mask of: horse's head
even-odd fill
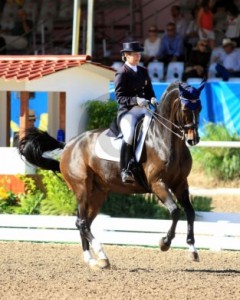
[[[199,114],[202,108],[201,104],[200,97],[201,92],[205,85],[205,81],[203,81],[198,88],[195,88],[186,84],[182,83],[179,84],[179,96],[180,108],[177,115],[177,120],[180,126],[183,131],[185,139],[190,146],[196,145],[199,141],[198,128],[199,118]]]

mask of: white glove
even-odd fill
[[[151,104],[155,106],[156,105],[158,104],[157,99],[154,97],[152,97],[150,103],[151,101]]]
[[[142,107],[148,106],[148,101],[144,98],[137,97],[137,104]]]

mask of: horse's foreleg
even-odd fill
[[[168,196],[166,200],[162,202],[167,209],[168,209],[170,214],[172,218],[172,223],[170,228],[165,238],[164,236],[160,241],[160,249],[163,251],[167,251],[170,247],[172,239],[175,237],[175,234],[177,223],[179,219],[180,214],[180,210],[175,202],[172,198]]]
[[[191,259],[194,261],[199,261],[199,256],[197,251],[195,247],[194,229],[195,213],[194,209],[190,201],[188,188],[187,190],[186,188],[179,199],[178,197],[178,200],[184,209],[187,219],[187,244],[189,245],[189,249],[191,254]]]
[[[162,251],[166,251],[170,248],[172,239],[175,237],[175,234],[177,223],[179,219],[180,214],[180,210],[177,205],[172,196],[168,190],[162,182],[159,187],[159,185],[157,185],[153,186],[152,189],[157,196],[165,207],[167,208],[172,218],[172,223],[167,235],[160,240],[160,248]]]

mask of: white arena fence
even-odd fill
[[[72,216],[53,216],[31,215],[3,215],[0,215],[0,241],[20,241],[43,242],[74,243],[80,243],[80,236],[78,231],[75,226],[76,217]],[[148,246],[157,247],[161,237],[165,236],[170,227],[171,220],[140,219],[122,218],[115,218],[99,214],[92,224],[92,231],[96,238],[103,244],[109,244],[143,246]],[[227,214],[220,214],[218,218],[215,213],[208,213],[207,218],[213,221],[195,221],[195,231],[196,247],[201,249],[220,250],[240,250],[240,223],[235,222],[240,220],[240,214],[231,214],[232,220],[227,217]],[[187,248],[186,240],[187,226],[187,221],[179,221],[176,232],[176,236],[172,243],[172,247],[177,248]],[[206,212],[204,216],[197,212],[197,219],[206,219]],[[213,219],[210,214],[215,216]]]
[[[201,141],[194,147],[212,147],[229,148],[240,148],[240,141]]]

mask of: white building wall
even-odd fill
[[[0,147],[5,146],[6,144],[6,125],[7,119],[6,121],[7,115],[7,93],[5,92],[0,92]]]

